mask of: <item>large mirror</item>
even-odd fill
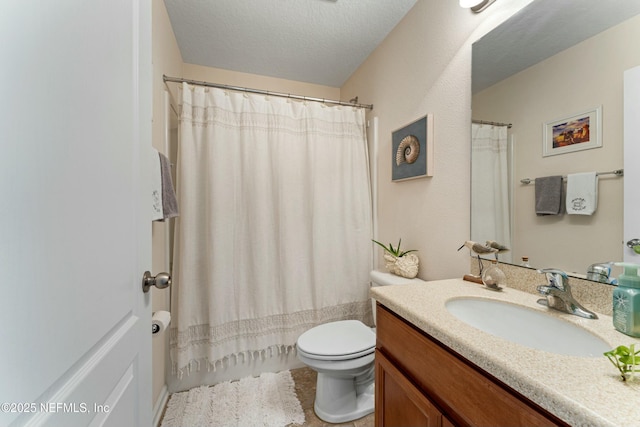
[[[592,263],[623,260],[623,177],[607,173],[623,168],[623,71],[640,64],[640,50],[636,47],[640,36],[640,0],[603,1],[599,0],[536,0],[473,44],[472,73],[472,116],[474,120],[510,124],[510,128],[488,124],[472,124],[472,209],[471,239],[475,241],[497,240],[512,248],[499,259],[519,265],[525,255],[531,266],[539,268],[555,267],[584,276]],[[593,171],[603,173],[599,178],[596,212],[591,215],[560,215],[538,216],[535,211],[535,184],[523,184],[520,180]],[[603,146],[544,156],[545,129],[590,111],[600,112],[599,129],[593,128]]]

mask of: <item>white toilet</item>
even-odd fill
[[[318,373],[314,409],[317,416],[326,422],[339,423],[351,421],[367,415],[374,411],[374,354],[376,341],[375,330],[356,320],[345,320],[319,325],[303,333],[296,342],[297,355],[300,360]],[[373,286],[399,285],[420,281],[420,279],[407,279],[384,272],[375,270],[370,275]]]

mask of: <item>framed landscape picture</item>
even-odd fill
[[[602,147],[601,112],[601,106],[599,106],[562,119],[554,120],[543,124],[543,157],[589,149]]]

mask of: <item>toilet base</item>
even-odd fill
[[[317,416],[324,421],[331,423],[342,423],[352,421],[363,417],[374,412],[374,383],[371,379],[366,385],[363,384],[359,387],[354,387],[354,378],[339,378],[333,377],[329,378],[324,374],[319,371],[317,383],[316,396],[314,406],[314,410]]]

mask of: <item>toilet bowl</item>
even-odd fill
[[[324,421],[332,423],[341,423],[351,421],[367,415],[374,411],[374,376],[375,328],[370,328],[361,322],[354,320],[345,320],[319,325],[303,333],[298,339],[296,345],[298,359],[317,372],[317,383],[314,409],[317,416]],[[371,272],[372,286],[398,285],[419,282],[421,279],[408,279],[375,270]]]
[[[317,382],[314,409],[317,416],[327,422],[340,423],[358,419],[374,411],[373,389],[374,383],[374,367],[375,333],[360,321],[346,320],[323,324],[306,331],[297,339],[297,356],[304,363],[317,372]]]

